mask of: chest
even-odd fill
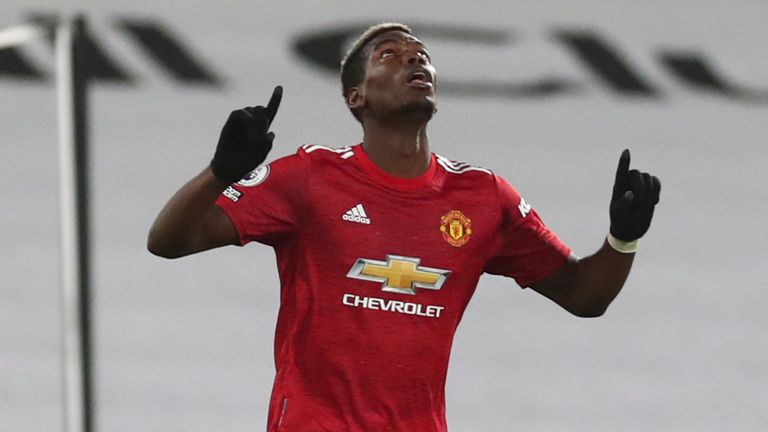
[[[388,256],[399,256],[433,267],[446,268],[455,273],[470,269],[473,274],[481,268],[496,231],[497,215],[494,203],[485,194],[465,188],[453,188],[448,185],[438,190],[424,190],[412,192],[392,191],[373,184],[348,182],[344,179],[317,179],[310,192],[311,211],[308,226],[318,245],[328,256],[347,262],[353,262],[358,259],[386,260]]]

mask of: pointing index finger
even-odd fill
[[[629,149],[625,149],[622,153],[619,161],[616,174],[616,178],[617,182],[623,179],[627,176],[629,169],[631,156],[630,155]]]
[[[266,113],[270,123],[271,123],[275,116],[278,108],[280,104],[282,97],[283,90],[282,86],[277,85],[275,88],[266,108]]]
[[[620,196],[624,194],[624,192],[630,189],[629,175],[630,153],[628,149],[625,149],[621,154],[617,169],[614,186],[614,196]]]

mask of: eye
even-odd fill
[[[430,55],[425,51],[423,50],[419,52],[420,55],[428,61],[432,60],[431,59]]]
[[[381,52],[381,58],[385,58],[393,56],[395,54],[394,50],[390,49],[386,49]]]

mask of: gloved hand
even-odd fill
[[[649,174],[634,169],[629,171],[630,159],[630,151],[626,148],[621,155],[619,162],[609,211],[610,215],[610,232],[613,237],[626,242],[633,241],[643,236],[647,231],[650,225],[655,206],[659,201],[661,184],[658,178]]]
[[[276,86],[266,108],[262,106],[248,107],[232,112],[223,127],[215,153],[210,165],[215,176],[224,181],[231,183],[238,181],[264,161],[272,147],[274,133],[268,131],[275,116],[282,97],[282,86]]]

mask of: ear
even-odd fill
[[[353,87],[349,89],[345,97],[347,106],[351,110],[355,110],[361,108],[365,106],[365,99],[359,87]]]

